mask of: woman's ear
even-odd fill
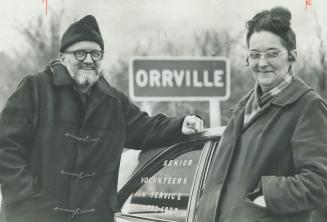
[[[295,50],[291,50],[293,51],[290,51],[288,56],[288,60],[292,62],[295,62],[297,57],[297,51]]]

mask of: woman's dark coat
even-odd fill
[[[250,93],[235,106],[233,115],[224,133],[217,153],[207,179],[205,191],[202,195],[197,212],[197,221],[201,222],[201,218],[208,218],[207,221],[224,222],[312,222],[311,216],[313,211],[327,205],[327,110],[326,103],[311,89],[299,79],[296,79],[283,91],[272,99],[271,104],[268,108],[261,111],[257,118],[253,120],[248,128],[243,129],[244,108]],[[262,207],[252,202],[261,192],[264,196],[267,207]]]
[[[83,103],[80,96],[74,88],[72,80],[64,67],[57,63],[39,74],[26,77],[8,101],[1,115],[0,122],[0,180],[3,199],[0,222],[62,222],[66,221],[87,222],[108,222],[113,221],[113,214],[117,209],[116,186],[121,152],[123,147],[142,149],[146,147],[171,143],[182,137],[181,126],[183,118],[173,119],[160,115],[151,118],[132,104],[126,96],[112,87],[102,78],[93,86],[91,95],[87,103]]]

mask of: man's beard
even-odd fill
[[[99,77],[99,76],[96,70],[86,70],[88,71],[83,70],[79,70],[75,76],[73,77],[77,84],[79,88],[83,93],[87,92],[92,85],[93,85],[98,81]]]

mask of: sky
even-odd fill
[[[269,9],[275,6],[284,6],[290,9],[293,15],[292,26],[297,34],[298,44],[304,51],[316,42],[315,33],[315,24],[313,15],[315,12],[321,24],[327,24],[327,0],[311,0],[311,6],[306,7],[305,2],[310,0],[66,0],[1,0],[0,5],[1,14],[0,19],[1,34],[0,39],[0,51],[10,52],[11,50],[23,47],[22,39],[17,29],[20,25],[25,25],[42,15],[45,21],[49,20],[51,13],[64,9],[63,19],[63,29],[61,35],[68,25],[88,14],[93,14],[97,18],[105,43],[105,51],[110,53],[113,58],[128,54],[135,46],[136,41],[150,38],[158,38],[162,35],[168,35],[174,42],[182,44],[188,41],[194,32],[200,32],[207,29],[218,30],[226,28],[232,32],[240,32],[245,29],[245,21],[249,20],[254,14],[264,9]],[[46,1],[48,5],[48,10],[46,15]]]

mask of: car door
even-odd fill
[[[121,212],[115,214],[115,222],[144,221],[167,221],[186,222],[191,221],[194,216],[197,199],[200,195],[202,186],[207,170],[206,165],[217,146],[220,137],[216,135],[214,136],[205,136],[177,144],[167,148],[155,149],[150,151],[142,152],[139,157],[139,164],[133,175],[119,192],[118,197]]]

